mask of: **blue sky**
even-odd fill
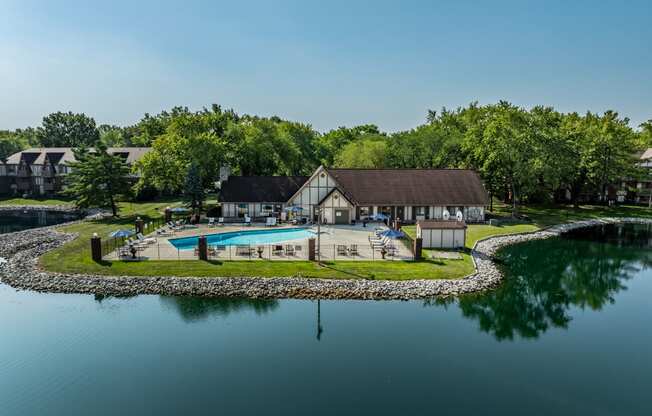
[[[125,125],[138,121],[145,112],[154,113],[181,104],[196,110],[215,102],[243,113],[278,116],[309,123],[319,130],[372,122],[389,131],[408,129],[424,122],[427,109],[452,108],[473,102],[490,103],[505,99],[522,106],[551,105],[562,111],[601,112],[611,108],[631,118],[633,126],[652,117],[652,1],[338,1],[107,1],[0,1],[0,129],[37,125],[45,114],[58,110],[84,112],[102,123]]]

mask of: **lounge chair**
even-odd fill
[[[347,249],[346,245],[337,245],[337,255],[344,255],[344,256],[348,255]]]
[[[214,227],[215,225],[215,218],[213,217],[209,217],[208,220],[208,227]]]
[[[237,245],[236,248],[236,255],[241,256],[250,256],[251,254],[251,247],[247,245]]]
[[[252,221],[251,217],[247,216],[245,216],[244,219],[244,225],[249,226],[251,226],[251,221]]]
[[[290,256],[294,256],[295,254],[295,250],[293,245],[288,244],[288,245],[285,246],[285,255]]]
[[[220,217],[219,216],[217,225],[219,226],[223,226],[225,225],[224,222],[224,217]]]
[[[267,217],[266,220],[266,226],[276,226],[276,217]]]
[[[146,237],[141,233],[137,233],[136,236],[137,240],[142,243],[147,244],[155,244],[157,241],[158,240],[154,237]]]
[[[353,256],[357,256],[359,255],[358,251],[358,247],[357,244],[351,244],[349,248],[349,255]]]

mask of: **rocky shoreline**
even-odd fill
[[[499,284],[504,277],[492,259],[498,249],[505,246],[531,240],[544,239],[559,235],[574,229],[612,223],[635,223],[652,224],[652,219],[630,218],[604,218],[554,226],[537,232],[493,237],[478,241],[472,251],[476,272],[464,278],[448,280],[419,280],[397,281],[352,279],[346,280],[291,277],[264,278],[260,277],[213,278],[185,277],[144,277],[65,274],[46,272],[38,268],[38,257],[74,239],[77,235],[59,232],[54,226],[0,235],[0,256],[6,259],[6,263],[0,265],[0,280],[14,288],[46,292],[69,293],[82,293],[121,296],[148,294],[266,298],[332,299],[417,299],[454,296],[491,289]]]

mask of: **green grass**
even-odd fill
[[[45,198],[41,199],[37,198],[36,199],[28,198],[0,198],[0,206],[5,205],[15,205],[19,206],[34,205],[46,205],[50,206],[61,205],[72,205],[73,201],[69,199],[54,198],[50,199]]]
[[[602,217],[652,217],[652,211],[646,206],[635,206],[623,205],[614,207],[610,207],[599,205],[582,205],[577,208],[571,206],[563,205],[545,206],[547,205],[538,205],[534,206],[524,206],[519,208],[519,214],[524,216],[535,225],[542,227],[573,221],[597,218]],[[494,214],[507,218],[511,215],[511,207],[501,203],[494,203]]]
[[[470,250],[477,240],[492,236],[536,231],[541,227],[567,221],[605,216],[650,216],[649,209],[641,207],[621,207],[613,208],[584,206],[577,209],[566,207],[525,207],[520,211],[530,219],[526,222],[510,222],[497,226],[471,224],[467,230],[466,249],[462,251],[462,260],[430,260],[430,250],[425,250],[424,257],[429,259],[416,262],[392,261],[342,261],[328,262],[321,265],[312,262],[296,261],[212,261],[208,262],[187,260],[178,261],[170,260],[166,261],[152,260],[138,263],[117,261],[93,262],[90,256],[90,238],[94,232],[105,238],[112,231],[133,226],[136,215],[147,221],[161,216],[163,208],[180,204],[176,199],[142,203],[121,203],[121,218],[85,222],[61,228],[65,231],[79,233],[79,238],[43,256],[40,261],[41,266],[47,270],[68,273],[90,273],[107,275],[158,276],[234,277],[249,276],[263,277],[286,276],[298,276],[310,278],[355,278],[392,280],[460,278],[473,272]],[[496,213],[507,217],[509,213],[507,206],[496,205]],[[403,230],[414,237],[415,226],[405,226]]]

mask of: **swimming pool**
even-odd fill
[[[259,230],[254,230],[230,232],[206,235],[208,245],[264,245],[278,243],[293,240],[302,240],[316,237],[315,233],[306,228],[285,228],[283,229]],[[198,244],[198,236],[172,239],[168,240],[176,249],[183,250],[194,249]]]

